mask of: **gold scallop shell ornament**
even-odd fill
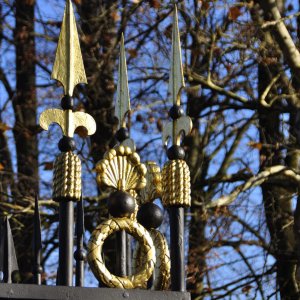
[[[97,182],[99,186],[109,187],[123,191],[128,192],[132,190],[140,190],[146,186],[146,180],[145,176],[147,172],[146,166],[140,162],[140,156],[130,148],[122,145],[118,146],[118,147],[111,149],[105,153],[104,157],[96,166],[97,178]]]

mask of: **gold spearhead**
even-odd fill
[[[51,78],[56,80],[60,82],[63,86],[65,95],[72,96],[74,88],[77,84],[82,83],[87,83],[87,80],[84,67],[80,46],[75,17],[71,0],[67,0],[64,15],[63,21],[56,53],[55,61]]]
[[[126,121],[125,119],[126,115],[130,110],[130,99],[128,85],[128,80],[127,69],[125,49],[124,42],[124,38],[123,33],[121,39],[120,52],[119,65],[118,74],[117,95],[115,107],[115,116],[118,118],[119,122],[119,128],[122,127],[126,128]]]
[[[172,32],[172,45],[171,66],[170,70],[169,91],[169,100],[172,104],[180,106],[180,92],[183,87],[185,87],[185,83],[184,79],[182,61],[181,50],[179,30],[178,21],[177,7],[175,4],[174,9],[173,29]]]

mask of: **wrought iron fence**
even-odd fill
[[[123,298],[142,299],[190,299],[189,295],[185,290],[184,239],[184,207],[190,206],[190,181],[189,168],[184,160],[185,154],[181,144],[181,133],[189,134],[192,128],[191,118],[185,116],[181,105],[180,93],[185,84],[183,73],[176,5],[174,11],[173,37],[169,91],[169,100],[172,104],[169,114],[171,119],[164,127],[162,141],[167,144],[170,139],[173,145],[167,150],[168,161],[162,171],[155,162],[142,163],[126,127],[126,117],[130,109],[130,103],[124,42],[123,35],[121,41],[115,116],[119,119],[119,127],[116,136],[118,144],[108,151],[96,166],[97,182],[100,188],[107,188],[111,191],[108,201],[109,218],[103,222],[93,231],[87,247],[87,256],[83,245],[84,233],[84,208],[81,187],[81,160],[74,152],[75,144],[73,137],[77,127],[84,127],[88,136],[96,132],[96,123],[88,113],[73,111],[73,90],[78,83],[87,83],[71,0],[67,0],[52,76],[64,86],[64,96],[61,101],[61,109],[48,109],[40,115],[40,126],[46,131],[53,122],[61,127],[63,136],[58,145],[61,152],[56,159],[54,166],[53,187],[53,200],[59,202],[59,257],[56,287],[42,285],[41,275],[43,270],[41,265],[42,249],[41,226],[37,196],[35,202],[34,227],[34,285],[12,284],[18,267],[8,218],[2,223],[0,235],[0,269],[3,275],[0,291],[0,298],[25,299],[118,299]],[[117,233],[118,247],[116,251],[118,258],[117,263],[118,275],[112,274],[106,266],[102,256],[103,245],[107,237]],[[158,229],[163,220],[162,209],[152,202],[157,198],[161,198],[163,206],[168,209],[170,222],[170,239],[171,249],[170,254],[166,239]],[[86,259],[96,279],[106,288],[84,288],[84,265]],[[133,236],[138,242],[133,259],[133,275],[127,267],[131,245],[127,243],[128,234]],[[76,202],[76,249],[74,253],[74,202]],[[73,257],[76,261],[75,286],[73,288]]]

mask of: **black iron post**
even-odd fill
[[[171,69],[169,85],[169,99],[173,105],[169,111],[169,115],[172,120],[164,126],[163,133],[163,141],[166,146],[170,137],[172,141],[172,146],[167,150],[167,154],[169,161],[165,165],[162,173],[163,187],[162,185],[163,193],[162,198],[164,206],[168,207],[170,219],[171,259],[171,285],[173,291],[185,291],[184,247],[184,207],[189,207],[191,203],[190,192],[190,175],[189,168],[184,160],[185,156],[185,151],[181,146],[182,134],[188,135],[192,129],[192,122],[190,118],[184,115],[183,109],[181,106],[181,91],[185,86],[181,56],[180,36],[178,23],[177,6],[174,4],[174,15],[172,37],[172,46]]]
[[[76,233],[76,242],[77,248],[74,254],[74,255],[76,262],[76,286],[80,287],[84,286],[84,270],[85,252],[83,248],[84,232],[84,210],[82,196],[81,199],[77,204]]]
[[[66,197],[62,196],[55,196],[54,200],[59,202],[59,261],[57,281],[57,285],[69,286],[73,286],[73,267],[74,239],[74,205],[73,201],[77,199],[68,197]],[[74,139],[70,137],[64,136],[59,142],[58,146],[60,151],[65,154],[68,153],[72,153],[76,148]],[[62,98],[61,105],[64,111],[73,112],[73,101],[72,97],[66,95]],[[64,170],[57,160],[56,162],[58,166],[57,169],[59,172],[63,172],[64,175],[56,175],[56,179],[60,176],[67,176],[69,184],[74,184],[72,177],[68,178],[70,174],[66,175],[66,170]],[[67,168],[71,168],[70,164]],[[54,181],[54,185],[56,185],[55,180]]]
[[[35,200],[35,204],[34,223],[34,237],[33,241],[34,259],[34,268],[33,272],[34,276],[34,283],[38,285],[41,285],[42,278],[41,277],[43,271],[41,263],[42,249],[41,227],[40,215],[39,210],[38,201],[38,197],[36,194]]]
[[[73,286],[73,235],[74,213],[74,207],[72,201],[61,201],[59,207],[59,257],[58,280],[57,285],[69,286]]]
[[[118,190],[112,193],[111,193],[108,199],[108,211],[111,216],[118,218],[128,217],[134,213],[135,209],[135,201],[133,197],[129,194],[120,190]],[[127,257],[127,237],[126,239],[127,233],[123,230],[116,232],[116,272],[119,276],[123,277],[127,275],[127,263],[126,265]]]
[[[171,271],[171,285],[172,291],[184,292],[186,290],[185,281],[184,244],[184,207],[190,206],[190,175],[188,166],[184,160],[185,154],[184,150],[181,146],[173,145],[168,149],[167,154],[170,161],[165,164],[162,174],[163,179],[165,182],[163,186],[163,195],[162,199],[164,204],[168,209],[170,222],[170,239]]]
[[[116,272],[118,275],[119,276],[123,277],[127,275],[127,248],[127,235],[125,231],[123,230],[116,233]]]
[[[162,224],[164,216],[163,217],[163,212],[160,207],[155,204],[152,202],[150,202],[153,199],[149,198],[149,202],[147,202],[143,204],[141,204],[137,213],[137,221],[149,231],[151,235],[151,237],[153,233],[154,239],[157,232],[156,229]],[[147,289],[157,288],[155,286],[156,277],[155,270],[147,283]],[[159,290],[161,287],[158,288]]]
[[[184,252],[184,207],[175,207],[169,207],[170,231],[170,245],[171,267],[171,287],[172,291],[178,291],[185,292],[185,275]]]
[[[132,262],[131,241],[132,240],[130,235],[126,234],[126,255],[127,271],[127,276],[133,275],[132,274]]]
[[[129,271],[129,267],[128,263],[131,263],[131,257],[129,257],[130,252],[130,248],[128,248],[128,234],[124,231],[123,230],[116,233],[116,271],[118,275],[123,277],[129,274],[128,271]],[[124,127],[121,127],[116,133],[115,138],[121,143],[125,141],[125,140],[129,138],[129,134],[128,130]]]

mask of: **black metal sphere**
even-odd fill
[[[35,265],[33,271],[34,273],[41,274],[43,273],[43,269],[41,265]]]
[[[59,142],[58,146],[60,151],[63,152],[74,151],[76,149],[76,145],[74,139],[69,137],[63,136],[63,137]]]
[[[181,117],[184,113],[184,112],[182,107],[177,105],[173,105],[170,110],[169,112],[169,116],[174,120],[175,120]]]
[[[74,256],[75,260],[85,261],[86,259],[86,250],[85,252],[82,248],[81,250],[77,249],[74,253]]]
[[[123,142],[125,140],[129,138],[129,133],[127,129],[123,127],[121,127],[116,133],[115,137],[116,135],[116,137],[119,142]]]
[[[125,192],[121,191],[116,191],[111,194],[108,199],[108,210],[110,214],[114,217],[129,217],[135,210],[135,201],[131,195]]]
[[[159,206],[153,203],[149,202],[142,205],[139,210],[137,214],[137,219],[139,223],[143,225],[146,229],[153,229],[157,228],[162,224],[163,220],[163,212]]]
[[[21,281],[21,275],[19,271],[15,270],[16,271],[13,271],[11,275],[12,281],[12,283],[20,283]]]
[[[167,151],[167,155],[170,160],[183,159],[185,158],[185,152],[183,148],[179,146],[175,145],[171,146]]]
[[[61,107],[65,110],[71,109],[72,111],[74,104],[73,98],[68,95],[66,95],[62,98],[61,103]]]

